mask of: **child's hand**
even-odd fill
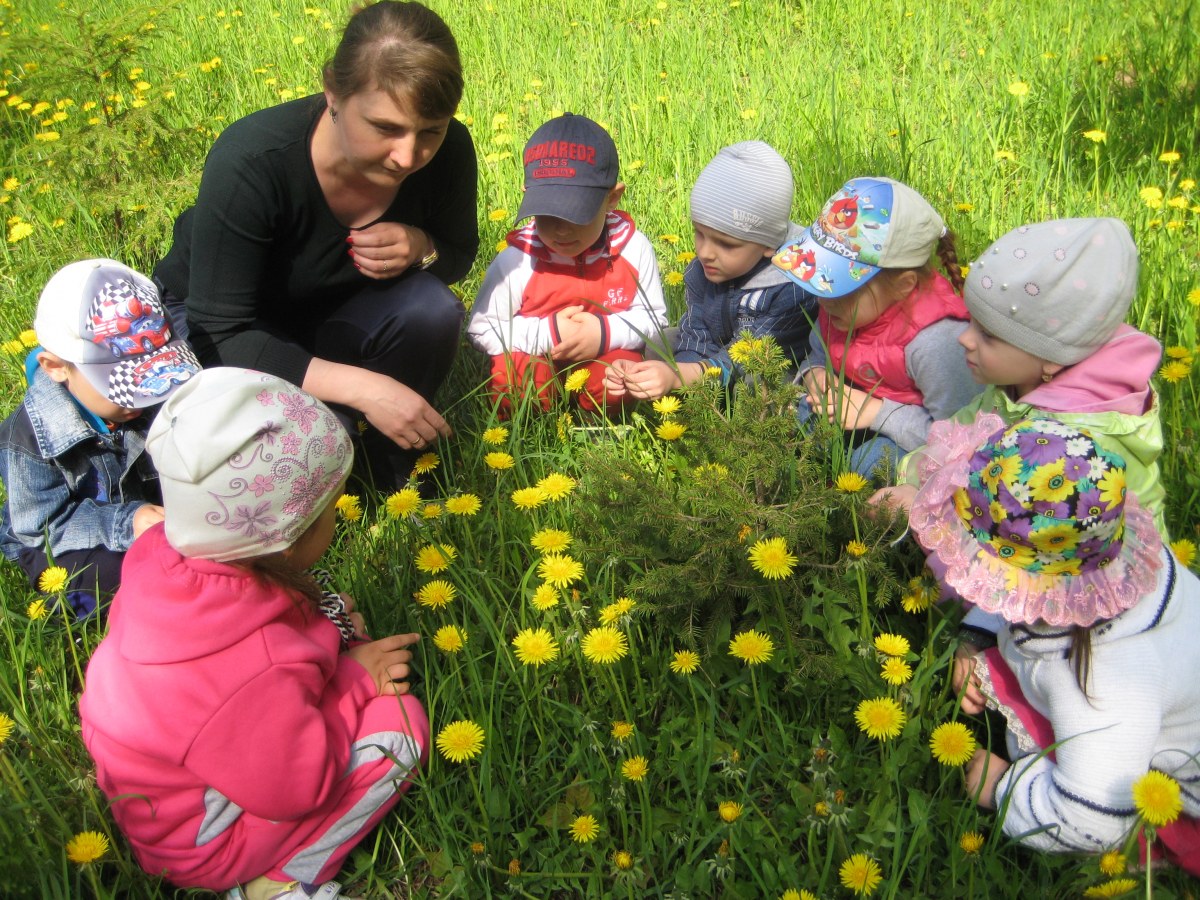
[[[981,748],[976,751],[966,768],[966,788],[969,795],[976,799],[980,806],[989,809],[995,809],[997,805],[996,786],[999,780],[1011,765],[1000,757]]]
[[[879,489],[867,500],[870,506],[889,508],[897,513],[901,512],[906,515],[910,512],[912,503],[917,493],[916,485],[906,484],[900,484]]]
[[[406,648],[420,640],[420,634],[410,633],[354,645],[346,653],[366,669],[377,686],[379,696],[407,694],[410,686],[405,679],[409,676],[412,653]]]
[[[605,369],[604,386],[606,396],[614,400],[625,396],[627,389],[624,373],[632,368],[636,363],[625,359],[618,359]]]
[[[134,513],[132,523],[133,534],[135,539],[152,526],[164,520],[164,507],[148,503],[139,507]]]
[[[357,611],[355,602],[351,595],[344,593],[338,593],[344,605],[345,611],[354,627],[355,637],[367,641],[371,640],[365,629],[365,620],[362,614]]]
[[[983,712],[985,705],[985,698],[979,689],[980,679],[975,674],[977,647],[964,642],[956,649],[952,672],[952,685],[956,694],[960,696],[960,704],[964,712],[974,715]]]
[[[572,306],[564,309],[555,314],[560,340],[550,351],[550,355],[553,360],[561,362],[574,362],[593,359],[600,354],[602,334],[601,324],[597,316],[584,310],[583,306]]]
[[[623,373],[624,383],[626,391],[635,398],[647,400],[656,400],[681,385],[681,379],[673,367],[664,361],[654,360],[644,360],[638,362],[630,363]]]

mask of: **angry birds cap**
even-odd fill
[[[771,260],[786,275],[819,298],[836,299],[847,295],[863,285],[885,268],[916,268],[928,263],[938,241],[947,232],[943,220],[923,197],[907,185],[884,177],[858,177],[850,180],[827,201],[821,214],[799,239],[782,245]]]

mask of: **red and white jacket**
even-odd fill
[[[601,241],[577,257],[566,257],[553,253],[539,240],[532,222],[507,234],[508,245],[491,263],[478,293],[466,332],[476,348],[493,357],[510,351],[543,356],[559,341],[554,314],[566,307],[579,305],[598,316],[603,332],[599,356],[616,349],[642,350],[647,336],[657,337],[668,322],[657,262],[651,243],[625,212],[609,212]]]

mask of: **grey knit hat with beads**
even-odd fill
[[[970,266],[963,297],[971,315],[986,332],[1038,358],[1066,366],[1081,361],[1107,342],[1122,322],[1135,295],[1139,266],[1137,249],[1125,224],[1116,218],[1060,219],[1022,226],[999,238]]]
[[[724,147],[701,172],[691,192],[691,218],[693,222],[738,239],[775,248],[787,237],[794,192],[793,176],[789,165],[777,151],[763,141],[748,141]]]

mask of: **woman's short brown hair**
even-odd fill
[[[415,113],[426,119],[443,119],[454,115],[462,96],[463,78],[457,44],[447,25],[437,14],[420,3],[382,0],[360,7],[352,14],[334,56],[326,65],[323,72],[325,86],[335,97],[346,98],[360,91],[377,88],[410,105]]]

